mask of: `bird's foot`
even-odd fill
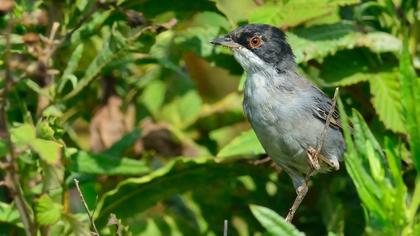
[[[307,153],[309,164],[311,169],[316,171],[320,169],[319,159],[318,161],[318,159],[320,155],[317,156],[316,153],[317,152],[315,148],[311,147],[309,147],[307,151]]]
[[[311,147],[309,147],[307,151],[308,159],[309,159],[309,163],[312,169],[318,171],[320,168],[319,160],[323,162],[333,169],[336,170],[340,169],[338,163],[336,163],[330,160],[323,155],[319,153],[320,154],[316,155],[317,151],[315,148]]]

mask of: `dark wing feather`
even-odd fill
[[[319,89],[314,86],[313,87],[316,92],[313,98],[314,103],[312,107],[312,112],[314,116],[315,117],[325,123],[326,121],[332,105],[332,100]],[[342,126],[340,120],[339,114],[337,110],[337,106],[336,106],[333,111],[329,125],[331,128],[338,129],[342,132]]]

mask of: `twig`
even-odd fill
[[[285,220],[286,222],[291,223],[292,220],[296,211],[299,207],[306,195],[308,191],[308,183],[305,177],[305,180],[303,184],[299,187],[297,191],[297,195],[293,203],[291,208],[290,208]],[[310,177],[312,170],[309,171],[311,172],[306,175]]]
[[[82,193],[80,189],[79,182],[77,179],[74,179],[74,180],[76,187],[77,190],[80,196],[80,198],[86,211],[88,215],[89,220],[95,235],[99,236],[99,235],[98,231],[94,222],[93,216],[90,211],[88,206]]]
[[[0,129],[3,129],[1,134],[6,141],[8,147],[9,153],[6,157],[8,167],[5,172],[5,181],[9,188],[21,218],[26,234],[32,236],[36,235],[36,228],[33,220],[31,211],[24,197],[21,187],[19,177],[17,173],[17,167],[16,162],[17,158],[8,128],[6,111],[7,97],[12,85],[13,81],[9,60],[11,47],[10,35],[14,22],[11,14],[10,17],[5,34],[5,48],[4,52],[5,70],[5,86],[0,98]]]
[[[297,193],[295,200],[286,217],[286,222],[290,223],[293,219],[295,213],[298,208],[302,202],[307,193],[308,189],[308,184],[311,176],[315,173],[316,169],[314,169],[312,165],[310,168],[308,172],[305,177],[304,183],[298,188]],[[329,126],[332,115],[335,109],[337,97],[338,97],[339,90],[338,86],[335,91],[331,106],[328,114],[326,118],[326,122],[323,130],[322,130],[315,154],[313,156],[313,161],[317,161],[322,147],[324,143]],[[325,162],[327,160],[321,159]],[[310,154],[308,153],[308,155],[312,155]]]
[[[223,236],[227,236],[228,234],[228,220],[225,219],[224,221],[224,225]]]

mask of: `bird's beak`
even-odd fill
[[[235,42],[229,37],[220,37],[222,38],[217,38],[209,42],[216,45],[226,46],[224,47],[233,48],[237,48],[241,45]]]

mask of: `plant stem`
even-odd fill
[[[83,195],[83,194],[80,189],[79,182],[77,179],[74,179],[74,180],[76,187],[77,191],[79,192],[80,198],[86,211],[88,215],[89,220],[95,235],[99,236],[99,234],[94,221],[93,216],[90,211],[88,206]]]
[[[5,86],[0,98],[0,127],[2,129],[1,135],[6,141],[8,147],[9,153],[6,157],[7,167],[5,173],[5,182],[9,189],[18,211],[25,230],[26,234],[32,236],[36,236],[36,227],[32,216],[31,218],[32,213],[24,197],[21,187],[18,174],[16,160],[17,162],[17,157],[14,146],[12,142],[10,133],[8,129],[6,109],[7,99],[13,80],[9,61],[11,46],[10,36],[13,26],[13,19],[11,14],[10,17],[5,34],[5,49],[4,53],[5,69]]]

